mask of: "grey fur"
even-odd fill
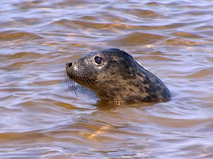
[[[168,101],[170,98],[170,92],[163,82],[157,77],[137,63],[129,54],[119,49],[113,48],[99,51],[93,52],[73,62],[66,63],[66,69],[68,77],[76,82],[93,90],[98,96],[102,101],[123,101],[127,103],[144,102],[153,102]],[[97,64],[94,58],[97,57],[101,57],[101,63]]]

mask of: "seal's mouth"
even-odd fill
[[[96,80],[91,77],[91,75],[85,74],[78,71],[76,71],[72,69],[71,70],[69,66],[68,68],[66,64],[66,73],[69,78],[70,79],[81,85],[87,86],[88,87],[93,88],[95,83],[96,83]]]
[[[96,83],[96,80],[93,79],[87,75],[81,74],[78,73],[78,75],[73,73],[70,74],[70,72],[67,72],[67,75],[69,78],[77,83],[84,85],[88,85]]]

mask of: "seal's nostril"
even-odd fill
[[[68,66],[71,67],[72,66],[72,62],[69,62]]]
[[[68,62],[67,61],[66,66],[71,67],[72,66],[72,62]]]

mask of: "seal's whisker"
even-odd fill
[[[75,82],[72,80],[70,80],[71,87],[75,94],[77,98],[78,97],[77,92],[75,85]]]
[[[82,78],[85,82],[88,86],[89,84],[89,88],[91,86],[87,78],[85,77],[83,78]]]
[[[88,77],[84,77],[83,79],[92,89],[93,87]]]
[[[78,76],[82,79],[79,80],[84,81],[88,88],[92,89],[92,91],[94,87],[92,83],[91,84],[91,80],[87,77]]]
[[[94,44],[92,48],[92,52],[93,52],[96,44]]]
[[[78,97],[76,87],[76,82],[72,79],[71,78],[70,83],[71,87],[74,92],[76,96],[77,97]]]
[[[87,81],[88,80],[91,87],[92,88],[94,88],[95,84],[95,82],[89,77],[87,77]]]
[[[91,79],[88,75],[89,74],[84,74],[80,73],[82,74],[78,73],[78,76],[75,78],[79,78],[77,80],[85,82],[85,84],[88,84],[91,88],[95,87],[92,85],[95,84],[94,80]]]
[[[99,51],[105,50],[104,49],[105,47],[102,47]]]
[[[67,73],[65,73],[65,81],[69,89],[71,86],[71,90],[74,91],[74,92],[76,96],[77,97],[78,97],[75,85],[75,81],[74,81],[68,77]]]
[[[70,87],[71,80],[70,79],[66,74],[65,77],[65,81],[68,87]]]
[[[77,91],[75,85],[74,81],[72,87],[75,94],[78,99]]]

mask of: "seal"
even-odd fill
[[[66,63],[66,71],[69,78],[79,84],[87,87],[93,90],[102,101],[110,102],[110,101],[130,103],[143,102],[164,102],[170,100],[170,91],[162,81],[134,60],[132,56],[124,51],[116,48],[111,48],[98,51],[92,52],[75,61]]]

